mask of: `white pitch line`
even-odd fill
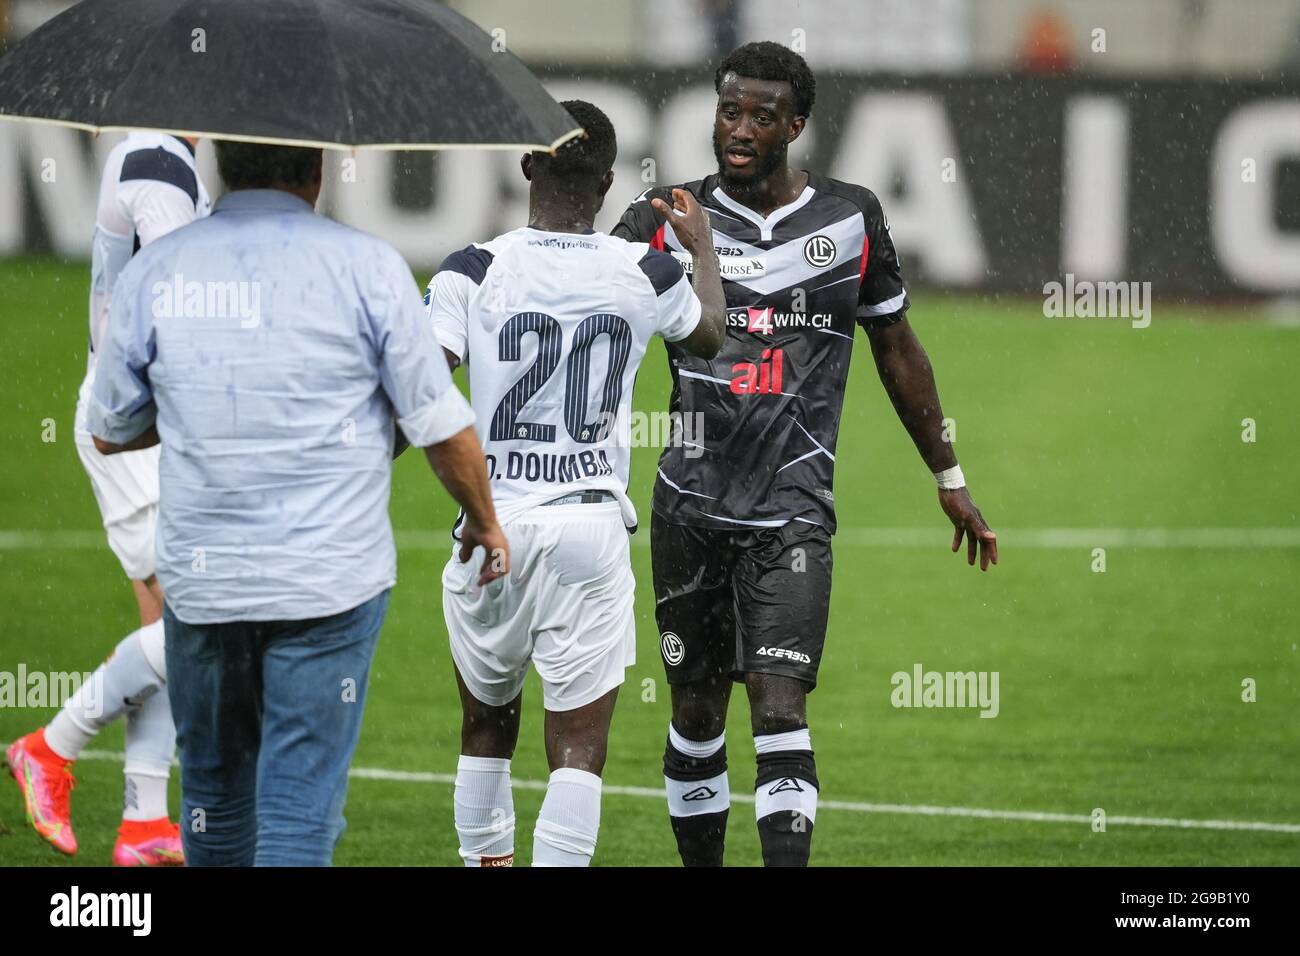
[[[850,801],[819,800],[818,809],[859,813],[956,817],[1030,822],[1069,823],[1091,825],[1092,815],[1036,811],[1023,811],[983,808],[854,802]],[[1106,814],[1106,824],[1162,828],[1300,833],[1300,824],[1252,821],[1208,820],[1147,817]],[[417,771],[401,771],[378,768],[353,767],[349,772],[350,778],[454,786],[455,776],[451,774]],[[666,800],[666,791],[658,788],[606,785],[602,789],[603,794]],[[124,755],[119,752],[89,750],[82,753],[81,759],[123,761]],[[524,790],[547,791],[548,781],[514,778],[511,786]],[[731,799],[734,803],[754,804],[754,797],[742,794],[732,794]]]
[[[1067,550],[1099,547],[1149,549],[1300,549],[1300,527],[1153,528],[1063,528],[997,529],[1000,547],[1013,550]],[[951,530],[938,525],[931,527],[841,527],[833,540],[839,546],[941,549],[949,543]],[[107,547],[102,531],[52,531],[0,530],[0,551],[41,550],[97,550]],[[451,553],[451,539],[447,530],[399,530],[395,534],[399,550]],[[643,531],[633,538],[634,546],[649,547],[649,535]]]

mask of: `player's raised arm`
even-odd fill
[[[694,291],[702,306],[700,320],[693,333],[676,343],[696,357],[711,359],[717,354],[725,339],[726,317],[726,303],[721,283],[720,268],[707,215],[688,190],[674,189],[672,195],[674,201],[671,207],[661,198],[650,199],[651,206],[666,221],[671,221],[673,230],[693,259]]]

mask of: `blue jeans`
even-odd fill
[[[190,625],[164,610],[168,689],[177,731],[181,768],[182,814],[180,828],[188,866],[327,866],[343,829],[348,768],[358,740],[370,666],[390,597],[387,590],[366,602],[338,615],[308,620]]]

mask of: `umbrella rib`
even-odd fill
[[[150,49],[152,42],[162,30],[166,26],[170,23],[170,18],[166,18],[155,27],[149,43],[142,44],[140,52],[123,82],[110,92],[104,103],[104,114],[108,114],[110,104],[117,93],[128,86],[130,82],[140,67]]]
[[[343,81],[338,83],[338,88],[343,101],[348,123],[348,131],[347,140],[353,143],[357,142],[357,135],[354,112],[347,89],[346,77],[342,77]],[[331,53],[335,62],[342,66],[334,39],[330,32],[328,20],[321,15],[320,6],[313,6],[322,25],[323,31],[330,48]]]

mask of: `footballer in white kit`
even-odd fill
[[[499,521],[510,542],[512,571],[483,588],[477,584],[478,562],[450,558],[443,575],[443,608],[466,712],[455,802],[463,857],[472,866],[509,865],[513,857],[513,815],[507,766],[518,734],[519,700],[530,660],[542,680],[552,778],[535,833],[534,865],[586,865],[594,851],[599,814],[600,779],[614,697],[635,657],[634,586],[628,539],[637,515],[627,495],[630,454],[630,410],[634,380],[649,343],[656,336],[710,356],[720,344],[725,315],[719,278],[697,269],[696,286],[713,283],[699,298],[678,261],[664,252],[593,231],[590,224],[612,179],[614,132],[603,112],[574,100],[564,104],[587,134],[551,154],[526,155],[522,169],[531,182],[530,225],[449,255],[429,285],[430,320],[452,366],[464,362]],[[707,221],[695,205],[691,219],[716,267]]]
[[[167,694],[161,592],[155,574],[155,532],[159,498],[159,446],[107,456],[97,451],[86,423],[93,392],[98,346],[106,339],[113,284],[136,251],[164,235],[209,214],[211,202],[196,168],[194,140],[153,132],[132,132],[110,152],[102,173],[92,251],[87,371],[79,392],[74,431],[77,453],[90,479],[110,547],[131,583],[138,603],[141,627],[124,638],[106,661],[47,725],[15,741],[7,751],[7,765],[22,791],[29,820],[40,835],[63,853],[76,854],[77,844],[70,817],[71,765],[99,730],[122,715],[126,718],[124,811],[112,859],[115,865],[167,865],[183,862],[179,836],[167,813],[167,787],[176,738]]]

